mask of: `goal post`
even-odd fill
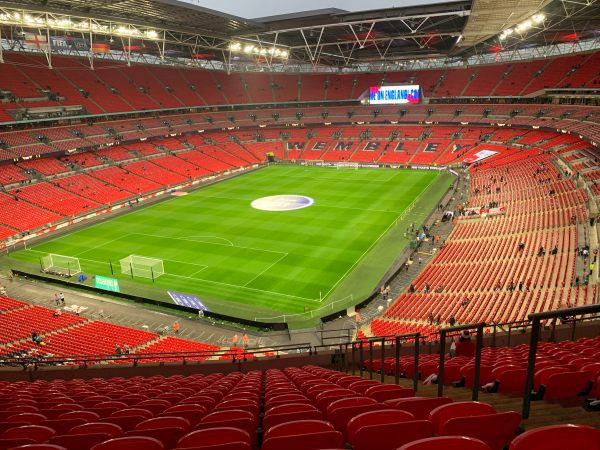
[[[72,276],[81,273],[81,268],[79,258],[63,255],[50,253],[41,258],[41,267],[43,272],[55,274],[63,276]]]
[[[163,260],[156,258],[134,255],[130,255],[120,260],[121,272],[132,277],[147,278],[153,280],[165,274]]]
[[[343,169],[358,170],[360,166],[361,165],[357,162],[339,162],[335,164],[336,169],[339,170]]]

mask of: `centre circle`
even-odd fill
[[[297,195],[276,195],[272,196],[262,197],[251,202],[251,206],[256,209],[267,211],[288,211],[302,209],[310,206],[314,203],[314,199],[305,196]]]

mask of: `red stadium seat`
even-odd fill
[[[478,439],[484,442],[493,450],[501,450],[511,442],[513,438],[517,435],[521,419],[520,415],[513,411],[508,412],[484,415],[451,418],[442,425],[440,435],[451,436],[461,435]]]
[[[15,439],[20,438],[31,439],[38,443],[45,443],[52,437],[57,433],[54,430],[50,428],[37,425],[26,425],[14,428],[8,429],[2,434],[1,438],[6,439]]]
[[[414,397],[414,390],[410,388],[405,388],[400,386],[394,385],[379,385],[370,387],[365,391],[365,395],[378,401],[379,402],[383,402],[389,400],[400,398]]]
[[[472,438],[466,437],[452,436],[450,437],[436,437],[421,439],[404,445],[396,450],[491,450],[489,446],[483,442]]]
[[[385,401],[386,404],[395,409],[397,409],[411,413],[416,419],[429,419],[431,411],[440,406],[447,404],[452,403],[451,399],[447,397],[436,397],[432,398],[424,397],[411,397],[407,398],[395,399]]]
[[[91,422],[89,423],[83,424],[72,428],[68,433],[70,435],[86,434],[105,433],[109,435],[113,438],[119,437],[124,433],[120,426],[111,423],[95,422]]]
[[[183,429],[175,427],[167,427],[163,428],[159,428],[140,430],[136,429],[129,431],[124,434],[125,437],[132,436],[142,436],[154,438],[161,442],[164,448],[168,450],[175,448],[179,440],[188,432]]]
[[[69,450],[89,450],[94,446],[100,443],[111,439],[112,437],[106,433],[91,433],[87,434],[54,436],[48,443],[59,445]]]
[[[449,403],[438,407],[432,410],[429,417],[434,426],[434,432],[440,436],[442,429],[443,426],[448,420],[459,417],[470,417],[484,415],[495,414],[496,410],[490,405],[485,403],[465,401],[467,402],[461,402]]]
[[[545,384],[542,384],[540,388],[543,392],[543,399],[549,401],[562,400],[575,397],[579,395],[587,393],[590,387],[590,372],[563,372],[561,373],[555,373],[549,376]]]
[[[28,412],[22,412],[8,417],[4,420],[7,422],[12,422],[27,423],[33,425],[38,424],[43,421],[47,419],[46,416],[40,414]]]
[[[36,441],[34,439],[22,438],[11,438],[9,439],[0,439],[0,450],[7,450],[12,449],[16,447],[31,444],[36,444]]]
[[[114,438],[96,445],[90,450],[130,450],[134,449],[153,450],[164,450],[163,445],[157,440],[153,438],[140,436],[131,436],[127,437]]]
[[[17,447],[12,447],[11,450],[68,450],[63,447],[58,445],[50,444],[27,444]]]
[[[214,427],[195,431],[184,436],[180,439],[177,445],[177,449],[186,448],[200,448],[211,445],[213,446],[237,443],[241,443],[250,445],[251,440],[250,436],[246,431],[230,427]]]
[[[347,429],[348,440],[354,450],[369,450],[375,448],[379,450],[394,450],[399,446],[408,442],[433,435],[433,424],[427,420],[415,420],[411,414],[404,411],[394,410],[382,410],[362,413],[354,417],[348,422]]]
[[[582,425],[570,425],[555,425],[537,428],[527,431],[514,439],[509,448],[511,450],[562,450],[566,449],[587,450],[600,450],[600,429]]]
[[[174,427],[175,428],[180,428],[186,431],[190,430],[191,426],[190,422],[186,419],[182,417],[172,416],[165,416],[161,417],[158,417],[146,420],[138,424],[135,428],[135,430],[150,430],[154,429]]]

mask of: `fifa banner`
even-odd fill
[[[476,153],[464,159],[463,162],[471,164],[477,162],[495,155],[499,153],[498,152],[490,150],[481,150]]]
[[[50,36],[50,40],[48,44],[48,36],[40,34],[26,33],[24,41],[25,47],[35,49],[47,51],[49,49],[53,51],[77,51],[86,52],[90,51],[95,54],[106,54],[110,52],[110,44],[105,42],[93,42],[90,46],[90,42],[88,39],[69,36]]]

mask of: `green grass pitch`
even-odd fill
[[[213,311],[247,318],[276,320],[279,315],[293,315],[309,311],[338,310],[335,301],[359,300],[370,293],[408,241],[404,236],[408,222],[419,223],[435,206],[453,180],[449,174],[432,171],[365,169],[344,169],[290,166],[272,166],[212,185],[149,207],[135,209],[129,213],[36,245],[29,249],[12,254],[13,260],[39,265],[40,257],[52,253],[78,257],[84,273],[111,276],[110,260],[122,290],[171,302],[165,291],[172,290],[196,295]],[[154,281],[138,278],[133,280],[121,272],[118,261],[131,254],[163,259],[165,274]],[[252,208],[250,203],[257,198],[280,194],[297,194],[313,198],[316,202],[310,207],[293,211],[268,212]]]

